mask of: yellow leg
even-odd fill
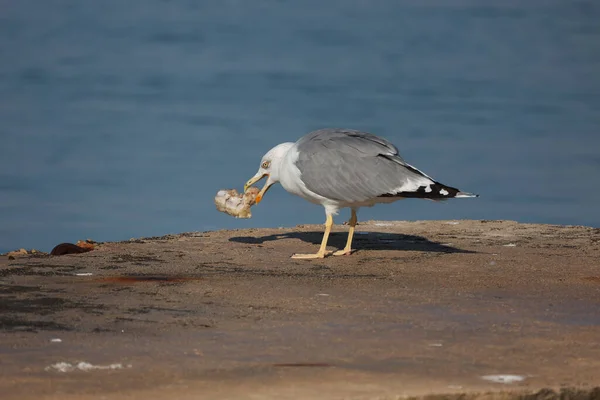
[[[357,217],[356,212],[353,208],[351,211],[351,217],[349,221],[349,228],[348,237],[346,245],[343,250],[340,250],[333,253],[334,256],[345,255],[350,255],[353,251],[351,247],[354,233],[357,222]]]
[[[331,215],[327,215],[325,226],[325,230],[322,241],[321,245],[318,252],[314,254],[296,254],[292,255],[292,258],[297,259],[313,259],[322,258],[330,254],[326,250],[326,248],[330,232],[333,225],[333,219]]]

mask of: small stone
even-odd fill
[[[27,255],[27,250],[23,249],[21,249],[7,253],[7,255],[9,258],[10,259],[11,255],[13,258],[11,259],[13,259],[20,256]]]
[[[84,241],[79,240],[76,244],[76,246],[78,246],[84,249],[92,250],[96,247],[95,246],[92,242]]]

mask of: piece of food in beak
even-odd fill
[[[251,218],[251,214],[250,207],[256,203],[256,198],[259,192],[259,189],[251,186],[245,193],[241,194],[234,189],[224,190],[220,190],[217,194],[214,199],[217,210],[228,214],[237,218]]]

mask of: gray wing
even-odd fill
[[[402,187],[417,189],[416,183],[435,183],[429,177],[403,161],[394,145],[382,138],[368,133],[353,130],[339,129],[323,129],[309,133],[295,144],[299,154],[296,164],[301,173],[301,179],[309,190],[329,199],[348,202],[361,202],[378,197],[398,195]]]

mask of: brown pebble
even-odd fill
[[[88,248],[83,248],[71,243],[61,243],[53,248],[50,254],[56,256],[64,255],[69,254],[77,254],[87,252],[93,250]]]
[[[273,364],[273,366],[278,367],[330,367],[333,365],[326,363],[275,363],[277,364]]]

